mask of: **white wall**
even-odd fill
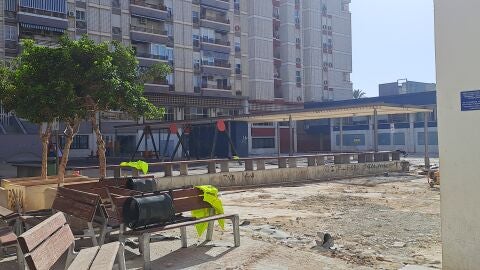
[[[435,0],[435,18],[438,110],[440,148],[442,233],[443,251],[443,268],[448,270],[479,269],[480,265],[480,175],[478,170],[480,163],[480,111],[462,112],[460,108],[460,91],[480,89],[479,65],[480,61],[480,18],[479,14],[480,6],[480,0]]]

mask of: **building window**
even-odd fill
[[[89,149],[89,136],[87,135],[76,135],[73,139],[72,145],[71,145],[70,149]],[[60,145],[62,146],[62,150],[64,148],[65,144],[65,138],[66,137],[62,136],[60,138]]]
[[[343,137],[343,145],[346,146],[364,146],[365,144],[365,135],[363,134],[344,134]],[[339,146],[340,146],[340,135],[336,135],[336,145]]]
[[[76,11],[76,20],[81,21],[86,21],[86,13],[85,11],[77,10]]]
[[[198,23],[199,21],[199,12],[197,11],[192,11],[192,22],[194,23]]]
[[[275,139],[273,138],[252,138],[252,148],[255,149],[276,148],[275,147]]]
[[[13,41],[17,41],[17,35],[18,37],[17,31],[17,27],[15,26],[10,26],[6,25],[4,28],[5,30],[5,40]]]
[[[394,133],[393,136],[393,141],[394,145],[405,145],[405,133]]]
[[[301,76],[301,71],[296,71],[296,81],[297,83],[301,83],[301,79],[302,81]]]
[[[206,118],[208,117],[208,108],[191,107],[189,108],[185,108],[185,120],[193,120],[197,119]]]
[[[235,70],[236,74],[241,74],[241,61],[240,59],[236,59],[235,62]]]
[[[235,52],[240,52],[241,50],[241,42],[240,37],[235,37],[234,41],[235,43]]]
[[[235,11],[240,11],[240,0],[234,0],[234,7]]]
[[[164,120],[168,122],[170,122],[174,121],[174,108],[170,107],[166,107],[165,109]]]
[[[438,134],[437,132],[429,131],[428,134],[428,141],[429,145],[435,146],[438,145]],[[417,135],[417,142],[419,146],[425,145],[425,143],[424,136],[425,138],[424,132],[418,132]]]
[[[391,140],[390,133],[379,133],[378,136],[378,145],[391,145]]]

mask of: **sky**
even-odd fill
[[[368,97],[378,96],[378,84],[392,82],[406,78],[412,81],[435,82],[434,22],[433,5],[433,0],[353,0],[350,7],[352,14],[353,58],[353,71],[351,79],[354,89],[361,89],[366,92]]]

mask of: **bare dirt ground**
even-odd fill
[[[391,175],[387,177],[373,177],[288,187],[268,188],[224,195],[223,199],[229,211],[239,212],[244,219],[248,220],[243,228],[247,235],[255,239],[289,247],[292,253],[300,251],[339,259],[350,264],[352,268],[363,267],[378,269],[398,269],[408,264],[441,268],[440,218],[439,213],[439,191],[428,187],[425,178],[408,175]],[[316,240],[321,240],[321,233],[330,233],[334,239],[334,245],[329,250],[318,246]]]

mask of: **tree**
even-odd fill
[[[139,72],[137,59],[132,48],[124,46],[117,42],[105,42],[97,44],[85,36],[76,41],[63,37],[60,42],[60,46],[66,50],[71,64],[68,68],[70,76],[68,80],[72,82],[77,97],[78,105],[85,114],[87,120],[91,122],[96,137],[100,171],[100,178],[106,177],[105,143],[97,119],[101,112],[116,110],[124,111],[135,117],[144,116],[148,118],[158,118],[163,116],[164,110],[155,106],[143,96],[144,88],[143,81],[158,77],[165,77],[170,70],[169,66],[162,64],[156,65],[144,72]]]
[[[353,89],[353,98],[356,99],[364,98],[366,95],[366,94],[363,90],[359,89],[355,89],[354,91]]]
[[[25,40],[23,43],[23,49],[21,55],[13,61],[11,67],[0,67],[0,97],[6,110],[10,111],[14,111],[16,115],[40,126],[40,136],[42,143],[42,163],[41,178],[47,179],[47,165],[48,145],[51,132],[52,122],[57,119],[62,120],[68,120],[76,117],[75,112],[76,107],[74,91],[72,86],[69,82],[65,80],[65,71],[64,64],[65,56],[63,51],[59,48],[52,48],[36,46],[32,40]]]

